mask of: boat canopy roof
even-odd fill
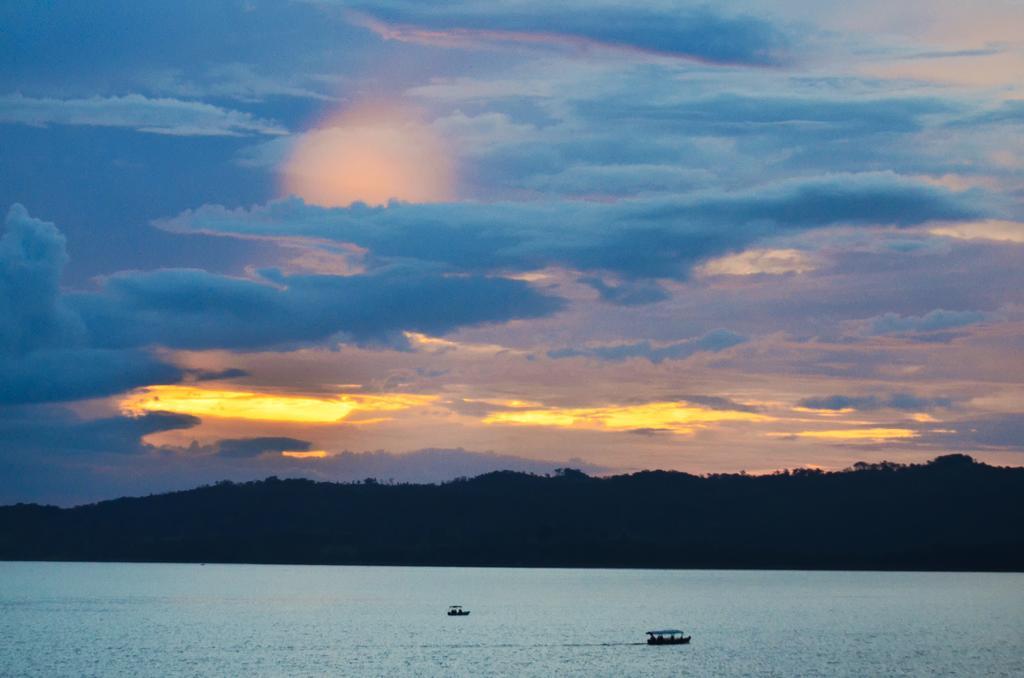
[[[460,608],[463,606],[459,605],[450,605],[450,608]]]
[[[645,632],[649,635],[680,635],[684,633],[683,631],[676,629],[668,629],[664,630],[657,630]]]

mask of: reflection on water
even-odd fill
[[[1024,574],[606,570],[43,563],[0,563],[0,675],[199,675],[458,675],[462,674],[571,675],[1024,675]],[[690,645],[648,647],[644,631],[666,627],[683,629],[694,638]],[[447,606],[462,602],[473,613],[466,617],[447,617]]]

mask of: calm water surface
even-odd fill
[[[647,675],[876,676],[891,675],[1024,676],[1024,574],[582,570],[51,563],[0,563],[0,674],[16,676],[164,676],[477,675],[596,676]],[[638,644],[647,628],[680,627],[693,635],[692,645],[655,647]],[[447,618],[443,612],[454,602],[473,610],[468,618]]]

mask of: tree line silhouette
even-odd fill
[[[378,482],[336,483],[274,478],[241,484],[226,481],[186,491],[108,501],[67,509],[29,504],[0,507],[0,559],[341,564],[709,568],[862,569],[1024,571],[1024,468],[992,467],[962,455],[946,455],[924,464],[862,463],[840,472],[800,469],[767,475],[721,474],[698,476],[680,472],[650,471],[607,477],[591,477],[574,469],[561,469],[551,477],[504,471],[433,485]]]

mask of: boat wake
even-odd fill
[[[593,643],[474,643],[448,644],[434,643],[423,645],[402,645],[402,647],[440,647],[463,648],[498,647],[622,647],[628,645],[645,645],[648,643],[642,642],[615,642]]]

